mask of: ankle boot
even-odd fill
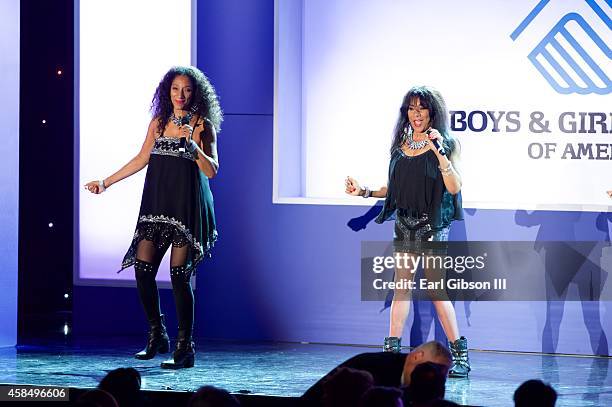
[[[457,377],[455,378],[467,377],[471,369],[469,361],[468,351],[467,344],[467,339],[463,336],[453,342],[450,342],[450,349],[452,357],[452,364],[451,368],[449,372],[449,377]]]
[[[170,344],[164,323],[164,315],[161,315],[158,321],[150,321],[150,330],[146,347],[141,351],[135,354],[135,359],[146,360],[152,359],[158,353],[164,354],[168,352]]]
[[[179,330],[177,337],[176,349],[174,350],[172,358],[161,363],[161,368],[170,369],[190,368],[194,366],[195,356],[195,346],[191,334],[183,330]]]
[[[388,352],[399,353],[401,350],[401,337],[385,337],[384,341],[383,350],[384,352]]]

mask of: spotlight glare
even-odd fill
[[[44,118],[42,121],[43,124],[46,124],[46,120]]]
[[[68,335],[69,331],[69,327],[67,323],[66,322],[63,328],[64,335]]]
[[[48,227],[51,228],[54,226],[53,222],[49,222]]]

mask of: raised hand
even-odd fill
[[[100,194],[106,190],[106,189],[102,184],[100,181],[91,181],[84,185],[84,188],[90,192],[96,194]]]
[[[357,196],[359,196],[361,192],[361,188],[356,180],[349,176],[345,179],[345,192],[350,195]]]

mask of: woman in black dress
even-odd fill
[[[143,145],[139,153],[117,172],[102,180],[89,182],[85,186],[90,192],[100,194],[112,185],[134,174],[148,165],[138,220],[132,242],[123,260],[121,269],[134,265],[138,293],[150,326],[150,331],[146,347],[134,356],[139,359],[151,359],[158,353],[169,352],[169,340],[160,309],[158,291],[155,279],[160,263],[167,249],[171,246],[170,273],[178,320],[178,330],[176,348],[171,359],[162,362],[161,367],[175,369],[193,366],[195,353],[192,337],[194,316],[194,298],[191,285],[191,278],[197,266],[209,252],[217,237],[212,196],[208,180],[216,175],[219,167],[216,144],[216,136],[223,118],[215,90],[203,73],[195,67],[175,67],[166,73],[156,90],[152,105],[153,116]]]
[[[447,241],[450,226],[453,220],[463,220],[461,201],[461,178],[458,169],[460,150],[458,142],[449,134],[447,122],[448,115],[442,95],[432,88],[421,86],[410,89],[403,99],[391,149],[388,184],[377,190],[361,187],[355,179],[348,176],[345,183],[346,193],[357,196],[385,198],[384,207],[375,222],[381,223],[395,216],[394,241],[409,247],[420,241]],[[459,335],[455,311],[451,301],[433,300],[438,317],[449,341],[454,363],[448,375],[456,377],[464,377],[468,375],[470,368],[467,350],[467,340]],[[384,351],[400,352],[401,337],[409,311],[410,299],[408,290],[396,289],[391,307],[389,335],[384,342]],[[414,270],[396,268],[395,281],[404,281],[414,277]],[[442,148],[438,149],[433,142],[438,143]]]

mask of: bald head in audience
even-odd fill
[[[446,367],[444,374],[447,375],[452,363],[451,355],[449,350],[439,342],[435,341],[430,341],[418,346],[407,355],[403,370],[401,381],[403,386],[408,386],[410,383],[411,373],[418,364],[426,362],[433,362]]]

